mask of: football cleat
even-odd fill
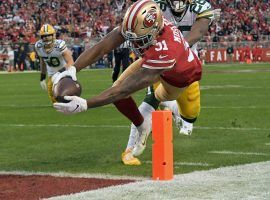
[[[176,116],[174,114],[173,118],[175,122],[176,126],[179,130],[179,134],[187,135],[191,135],[193,130],[193,123],[186,122],[186,121],[181,118],[182,117]]]
[[[132,149],[126,149],[128,150],[124,150],[126,151],[122,153],[121,158],[124,165],[141,165],[141,164],[140,160],[132,155]]]
[[[147,123],[147,121],[144,121],[144,122],[141,126],[137,127],[139,136],[138,140],[135,144],[134,149],[133,147],[132,153],[134,156],[138,156],[142,154],[146,147],[146,145],[147,139],[151,131],[151,123]]]
[[[147,136],[148,138],[147,134],[143,133],[140,137],[136,144],[135,145],[132,151],[132,153],[134,156],[138,156],[142,154],[146,147]]]

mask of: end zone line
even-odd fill
[[[99,174],[77,173],[59,172],[43,172],[25,171],[0,171],[0,176],[3,175],[12,175],[31,176],[39,175],[42,176],[48,176],[61,177],[80,178],[94,178],[105,179],[124,180],[135,180],[139,181],[144,180],[149,180],[149,178],[137,176],[120,176],[108,174]]]
[[[259,152],[242,152],[226,151],[210,151],[207,153],[216,154],[221,154],[236,155],[248,155],[263,156],[269,156],[270,154],[263,153]]]
[[[131,126],[127,125],[107,125],[103,124],[99,125],[90,125],[84,124],[86,125],[74,124],[8,124],[0,123],[0,127],[57,127],[55,128],[62,127],[67,127],[86,128],[128,128]],[[230,127],[209,127],[199,126],[195,126],[194,129],[209,130],[227,130],[246,131],[270,131],[270,129],[266,128],[246,127],[248,128]]]

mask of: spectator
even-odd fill
[[[10,72],[14,71],[14,51],[10,45],[8,45],[8,57],[9,61],[8,72]]]
[[[226,51],[228,56],[228,60],[231,64],[233,62],[234,56],[234,49],[232,45],[230,45],[227,49]]]

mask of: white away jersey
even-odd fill
[[[43,44],[42,40],[38,40],[35,45],[35,49],[39,57],[41,57],[44,61],[46,65],[48,76],[51,76],[66,65],[66,62],[62,54],[67,49],[65,41],[61,40],[55,40],[55,44],[53,49],[51,52],[47,53],[44,48],[44,44]]]
[[[211,5],[205,0],[192,0],[192,3],[188,5],[186,9],[181,15],[177,16],[176,14],[174,15],[168,4],[166,0],[154,0],[160,7],[163,12],[164,17],[169,21],[171,22],[182,32],[183,36],[186,36],[190,31],[192,26],[197,19],[202,18],[207,18],[212,19],[213,15],[211,11],[212,9]],[[192,50],[197,54],[197,43],[192,46]]]

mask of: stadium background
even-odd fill
[[[107,186],[105,178],[113,179],[138,180],[140,185],[128,188],[129,184],[120,188],[110,187],[91,192],[86,197],[81,194],[76,197],[63,197],[58,199],[193,199],[269,199],[270,131],[269,118],[270,114],[269,99],[269,62],[258,62],[257,57],[269,59],[269,30],[270,16],[268,0],[253,1],[235,0],[211,1],[215,8],[222,8],[221,20],[213,24],[208,33],[200,42],[201,59],[205,60],[204,73],[201,83],[202,103],[202,113],[190,138],[180,135],[174,126],[174,181],[154,184],[158,187],[153,187],[151,181],[151,143],[149,139],[145,153],[141,156],[142,166],[130,167],[122,165],[120,156],[126,145],[130,123],[111,106],[68,117],[57,113],[51,106],[46,93],[42,92],[39,85],[39,73],[32,46],[38,38],[38,30],[43,23],[52,23],[58,31],[58,36],[66,41],[72,50],[75,58],[85,49],[99,41],[102,36],[116,25],[125,9],[120,1],[101,1],[83,0],[63,1],[6,0],[0,2],[0,25],[1,53],[0,66],[2,71],[0,77],[0,199],[37,199],[78,192],[82,190],[79,182],[71,183],[65,179],[65,185],[70,191],[62,191],[64,185],[56,185],[60,180],[36,180],[37,175],[49,175],[65,177],[101,178],[99,182]],[[106,68],[97,70],[84,70],[77,75],[83,86],[83,98],[93,96],[111,85],[111,71],[105,58],[89,68]],[[136,101],[140,103],[144,96],[144,91],[135,94]],[[227,55],[227,47],[234,47],[234,56]],[[30,179],[29,186],[22,181],[25,175]],[[222,171],[223,166],[236,166],[236,168],[226,168],[226,172]],[[51,191],[43,187],[44,181]],[[223,62],[227,63],[209,64],[209,62]],[[15,61],[17,67],[9,66]],[[92,187],[98,183],[91,183]],[[127,5],[132,1],[126,1]]]
[[[57,37],[64,40],[72,50],[74,59],[76,59],[84,49],[94,45],[107,33],[119,24],[127,7],[133,2],[130,0],[105,0],[93,1],[89,0],[83,1],[78,0],[66,1],[57,1],[51,0],[37,1],[31,0],[27,1],[23,0],[6,0],[0,2],[0,69],[12,71],[17,70],[37,70],[38,66],[33,47],[33,45],[39,38],[38,33],[42,24],[47,23],[52,24],[57,31]],[[210,2],[214,8],[221,8],[222,12],[222,17],[218,22],[214,22],[210,28],[208,33],[201,41],[199,48],[201,59],[206,62],[246,62],[259,61],[260,57],[264,61],[270,61],[270,9],[268,0],[219,0]],[[106,56],[96,65],[90,67],[114,67],[108,60],[110,57]],[[233,48],[233,54],[227,53],[228,48]]]

